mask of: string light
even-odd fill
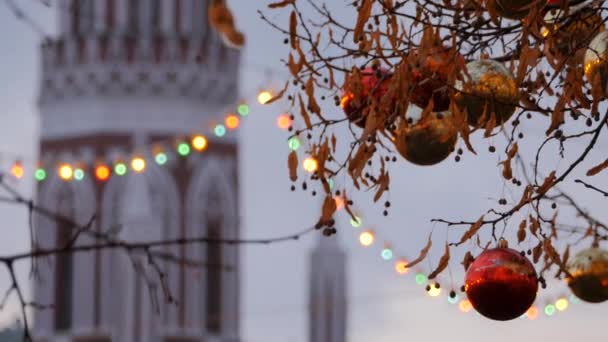
[[[102,181],[106,181],[110,176],[110,172],[109,168],[105,165],[98,165],[95,169],[95,176],[98,180]]]
[[[249,115],[250,109],[248,105],[244,103],[238,106],[237,110],[240,115],[244,117]]]
[[[160,152],[155,155],[155,161],[158,165],[162,165],[161,166],[166,164],[168,159],[166,154],[162,152]]]
[[[127,167],[124,163],[120,162],[114,165],[114,171],[117,175],[121,176],[125,175],[127,171]]]
[[[386,247],[382,250],[381,255],[382,259],[386,260],[387,261],[391,260],[393,257],[393,252],[390,248]]]
[[[301,145],[301,143],[298,137],[294,136],[295,137],[291,137],[288,141],[288,145],[290,150],[295,151],[299,149]]]
[[[280,129],[287,130],[291,127],[292,123],[292,121],[289,115],[287,114],[282,114],[277,117],[277,125]]]
[[[146,166],[146,163],[144,159],[140,157],[136,157],[132,159],[131,163],[131,167],[136,173],[140,173],[144,171]]]
[[[441,288],[434,285],[433,284],[430,288],[430,290],[428,292],[429,296],[434,297],[436,297],[440,295],[441,293]]]
[[[447,299],[450,304],[454,304],[458,303],[459,299],[459,296],[458,295],[454,295],[452,298],[452,296],[448,296]]]
[[[470,312],[473,308],[472,304],[468,299],[464,299],[462,300],[461,300],[458,306],[459,306],[459,310],[464,313],[466,313]]]
[[[80,168],[76,168],[74,171],[73,176],[74,179],[78,181],[82,181],[80,180],[84,179],[85,173],[83,172],[85,171]]]
[[[374,240],[374,236],[373,232],[369,231],[365,231],[361,233],[359,237],[359,240],[362,246],[367,247],[371,246],[373,244]]]
[[[530,320],[534,320],[538,317],[539,311],[537,307],[533,306],[531,306],[527,311],[525,315]]]
[[[38,168],[35,172],[35,178],[37,181],[41,181],[45,180],[47,175],[45,170],[42,168]]]
[[[202,135],[197,135],[192,138],[191,143],[192,147],[196,150],[198,151],[202,151],[206,149],[208,145],[208,141],[206,137]]]
[[[567,309],[569,305],[568,300],[565,298],[560,298],[555,302],[555,306],[558,311],[563,311]]]
[[[11,169],[11,173],[15,178],[20,179],[24,176],[24,169],[21,163],[22,162],[16,161],[13,165]]]
[[[340,210],[344,208],[344,199],[340,196],[335,196],[336,209],[339,210]]]
[[[334,183],[333,179],[329,178],[331,179],[327,179],[328,184],[330,189],[333,189],[334,185]]]
[[[178,154],[183,157],[188,156],[190,153],[190,147],[187,143],[183,142],[178,145],[177,150]]]
[[[427,282],[427,278],[426,275],[422,274],[423,273],[419,273],[415,275],[415,280],[418,285],[423,285]]]
[[[357,228],[361,226],[362,225],[362,221],[360,217],[356,216],[353,218],[351,218],[350,223],[352,227]]]
[[[544,311],[547,316],[549,316],[549,317],[554,315],[556,310],[555,306],[552,304],[548,304],[547,306],[546,304]]]
[[[215,126],[214,131],[215,135],[218,137],[223,137],[226,133],[226,129],[224,125],[220,124],[219,124]]]
[[[72,179],[73,175],[73,168],[68,164],[63,164],[59,167],[58,172],[59,176],[62,180],[66,181]]]
[[[233,114],[229,114],[225,119],[225,125],[228,129],[233,130],[239,127],[240,121],[239,117]]]
[[[307,157],[303,162],[303,166],[304,170],[310,173],[314,173],[318,168],[318,163],[315,159],[311,157]]]
[[[404,260],[400,260],[396,262],[395,266],[395,270],[399,275],[403,275],[407,273],[409,269],[408,268],[408,263]]]
[[[258,95],[258,102],[261,104],[265,104],[272,99],[272,94],[268,91],[261,91]]]

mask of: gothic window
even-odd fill
[[[160,24],[160,4],[159,0],[151,0],[141,1],[138,2],[138,10],[140,19],[139,26],[139,31],[147,35],[154,33],[159,30]]]
[[[210,266],[207,270],[206,285],[206,305],[205,310],[207,331],[213,333],[220,333],[222,328],[221,324],[222,320],[222,286],[223,288],[222,278],[223,274],[221,266],[223,263],[223,249],[221,244],[214,244],[212,243],[207,245],[206,254],[206,260]],[[222,233],[223,209],[221,205],[221,195],[218,189],[213,188],[209,193],[207,197],[203,203],[206,203],[205,213],[206,223],[206,234],[209,238],[216,239],[222,238]]]
[[[55,262],[55,298],[54,302],[55,328],[58,331],[65,331],[70,329],[72,325],[72,296],[74,267],[73,254],[66,253],[64,254],[57,254]],[[66,185],[59,193],[57,197],[58,205],[58,211],[63,216],[67,218],[74,218],[74,194]],[[73,227],[68,222],[58,222],[56,232],[56,247],[64,246],[71,240]]]

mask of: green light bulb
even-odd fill
[[[550,304],[545,307],[544,311],[547,316],[553,316],[555,313],[556,309],[554,305],[552,304]]]
[[[288,140],[288,145],[290,150],[295,151],[299,149],[301,145],[301,143],[298,137],[294,136]]]
[[[35,172],[35,179],[38,181],[42,181],[47,178],[46,177],[47,175],[45,170],[41,168],[38,168]]]
[[[418,285],[423,285],[427,282],[427,278],[424,274],[420,273],[419,273],[415,276],[415,280]]]
[[[242,116],[248,116],[250,110],[248,105],[246,104],[240,104],[237,109],[238,113]]]
[[[126,174],[127,170],[127,168],[125,164],[123,163],[117,163],[114,168],[115,173],[120,176],[122,176]]]
[[[191,151],[190,146],[186,143],[180,143],[178,146],[177,151],[179,155],[183,156],[187,156],[190,152]]]

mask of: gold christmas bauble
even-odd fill
[[[452,121],[452,118],[449,112],[431,113],[423,117],[409,123],[404,121],[398,124],[394,137],[394,141],[396,149],[405,159],[414,164],[424,166],[435,165],[446,159],[454,150],[458,134],[457,130]]]
[[[568,280],[568,285],[575,296],[586,302],[595,303],[599,303],[608,300],[608,251],[593,247],[582,251],[575,256],[568,264],[568,270],[571,276]]]
[[[589,82],[600,85],[605,95],[608,88],[608,31],[603,31],[598,34],[591,42],[585,54],[584,62],[585,74]]]
[[[479,60],[468,63],[466,67],[467,72],[470,77],[464,76],[464,81],[457,81],[455,86],[458,91],[455,97],[457,103],[461,109],[467,112],[467,118],[469,125],[475,128],[484,128],[489,120],[494,114],[496,125],[504,124],[513,114],[519,101],[519,93],[513,74],[501,63],[491,60]]]

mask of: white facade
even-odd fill
[[[344,342],[348,339],[346,335],[347,323],[347,309],[346,254],[337,241],[338,237],[334,235],[330,237],[320,236],[311,256],[310,273],[309,304],[309,342]]]
[[[93,230],[110,233],[113,239],[135,242],[201,236],[235,239],[239,237],[236,139],[229,137],[214,139],[209,136],[209,148],[204,153],[182,158],[173,153],[175,138],[203,131],[211,120],[220,120],[225,111],[236,99],[239,53],[222,46],[220,38],[207,26],[206,0],[58,0],[60,36],[46,41],[41,45],[42,73],[39,103],[41,119],[41,163],[51,171],[60,162],[84,163],[87,176],[81,181],[64,182],[53,172],[39,185],[38,204],[85,224],[96,214]],[[239,249],[233,245],[187,245],[166,247],[161,250],[180,258],[216,264],[201,268],[165,261],[159,262],[164,278],[160,277],[144,254],[113,250],[59,256],[37,260],[40,278],[34,285],[34,300],[41,304],[55,304],[55,309],[34,312],[34,333],[36,341],[199,342],[239,342]],[[132,172],[103,181],[94,178],[92,167],[99,163],[109,164],[134,154],[147,158],[147,170],[139,175]],[[36,217],[36,237],[39,245],[46,247],[60,246],[73,236],[73,227],[63,226],[42,217]],[[150,146],[164,148],[170,158],[166,166],[155,165]],[[75,244],[88,244],[96,241],[91,235],[81,234]]]

